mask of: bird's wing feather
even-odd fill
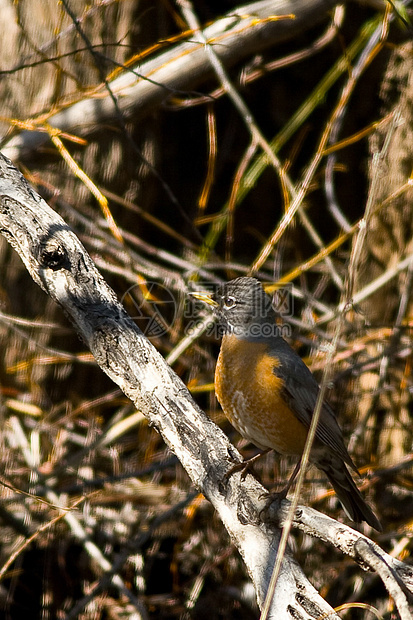
[[[279,337],[277,345],[271,352],[279,361],[279,365],[274,365],[274,373],[284,381],[284,395],[292,410],[302,424],[309,429],[320,388],[312,373],[297,354],[291,355],[291,347]],[[328,403],[324,401],[321,409],[319,422],[316,431],[316,437],[323,443],[340,455],[347,464],[356,469],[343,441],[341,430],[337,422],[334,411]]]

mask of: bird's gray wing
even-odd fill
[[[301,423],[309,429],[320,388],[312,373],[301,359],[283,339],[279,338],[276,347],[271,349],[271,353],[278,359],[279,365],[274,367],[274,373],[283,380],[284,398]],[[354,464],[345,446],[342,436],[342,432],[337,422],[334,411],[328,403],[324,401],[322,407],[316,433],[318,440],[339,454],[347,464],[356,469]]]

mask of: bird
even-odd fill
[[[261,450],[273,450],[282,455],[292,455],[301,459],[320,388],[313,374],[298,354],[281,335],[271,298],[257,279],[252,277],[239,277],[220,285],[213,293],[191,292],[192,296],[210,306],[218,320],[219,332],[222,338],[215,371],[215,393],[225,415],[238,432]],[[327,401],[323,401],[309,461],[327,476],[348,517],[356,524],[364,521],[378,531],[382,531],[381,524],[359,491],[348,468],[359,473],[345,445],[342,433],[333,410]],[[299,471],[300,459],[287,488]]]

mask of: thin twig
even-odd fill
[[[253,141],[260,145],[279,176],[282,183],[285,183],[288,187],[292,187],[292,183],[288,179],[286,174],[280,161],[271,148],[258,126],[251,112],[238,92],[232,83],[221,61],[216,54],[211,44],[206,38],[203,32],[190,0],[176,0],[189,26],[194,32],[194,38],[204,45],[211,64],[225,91],[238,111],[252,137]],[[294,19],[293,15],[280,16],[279,19]]]
[[[312,160],[306,170],[301,181],[298,186],[294,200],[286,213],[255,261],[251,269],[253,273],[260,269],[267,259],[273,248],[283,235],[291,223],[302,203],[323,157],[324,151],[327,146],[332,127],[334,126],[337,118],[341,116],[344,107],[353,92],[358,80],[360,74],[358,74],[356,79],[351,75],[341,95],[339,102],[326,125],[315,154]],[[381,49],[384,42],[377,44],[365,61],[363,68],[365,70]],[[381,23],[376,30],[381,36],[382,30]]]
[[[180,7],[189,25],[194,31],[194,35],[204,46],[212,66],[224,89],[241,116],[251,136],[253,145],[258,144],[279,176],[281,187],[285,187],[294,204],[297,198],[296,190],[284,167],[259,128],[252,113],[231,81],[222,62],[214,51],[213,47],[206,38],[203,32],[190,0],[176,0]],[[324,244],[305,214],[301,212],[300,217],[314,243],[320,248]],[[329,256],[324,259],[332,275],[332,279],[341,290],[342,286],[341,279],[334,267]],[[291,221],[293,216],[301,206],[301,199],[297,204],[295,210],[286,204],[286,217]],[[262,263],[258,266],[254,265],[250,271],[254,274],[259,268]],[[294,15],[286,15],[278,19],[292,19]]]

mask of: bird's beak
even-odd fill
[[[218,303],[213,299],[212,298],[212,294],[207,292],[200,292],[197,291],[193,292],[189,292],[189,296],[190,295],[196,299],[201,301],[212,307],[217,307]]]

